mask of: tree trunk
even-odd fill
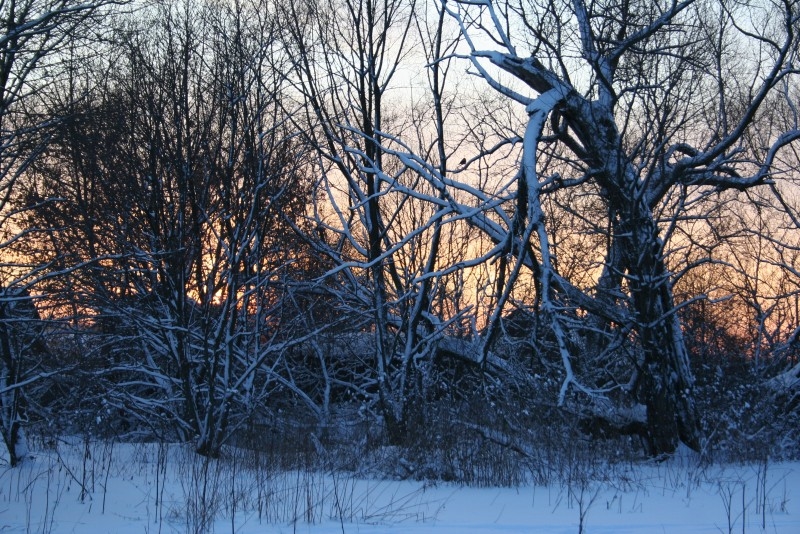
[[[680,327],[675,311],[670,278],[662,257],[663,244],[658,236],[658,229],[649,211],[642,213],[646,208],[640,206],[638,217],[628,217],[629,223],[620,225],[623,237],[617,241],[626,247],[627,268],[636,330],[638,330],[642,353],[634,395],[647,409],[647,436],[652,456],[674,453],[681,441],[694,450],[700,449],[700,428],[693,397],[693,378]]]
[[[21,343],[31,348],[35,342],[35,333],[27,336],[27,329],[31,328],[29,321],[39,321],[38,312],[26,292],[18,293],[12,291],[3,296],[8,299],[0,303],[0,431],[8,453],[10,466],[15,467],[23,461],[28,451],[24,430],[21,424],[25,415],[25,398],[20,384],[23,352],[20,348]]]

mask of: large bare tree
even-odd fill
[[[800,140],[797,116],[756,146],[748,142],[760,119],[776,101],[793,110],[792,97],[797,92],[799,2],[658,1],[602,1],[516,0],[447,3],[450,14],[457,20],[470,46],[465,55],[473,72],[506,97],[522,105],[529,118],[524,132],[517,181],[516,241],[520,242],[518,260],[538,272],[540,311],[548,320],[566,371],[561,401],[570,387],[592,399],[590,413],[618,424],[641,424],[652,454],[672,453],[680,440],[696,450],[703,445],[693,397],[693,380],[672,291],[676,276],[668,267],[668,250],[682,239],[680,229],[698,214],[691,210],[713,192],[769,187],[778,195],[785,170],[778,164],[781,154]],[[545,198],[571,187],[598,199],[603,209],[597,228],[604,229],[605,248],[596,251],[599,268],[591,286],[579,287],[562,275],[552,251],[553,241],[545,210]],[[602,366],[602,376],[583,381],[575,365]],[[583,342],[574,343],[578,331]]]

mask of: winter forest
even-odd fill
[[[68,436],[97,443],[181,443],[206,462],[257,448],[286,470],[312,462],[401,479],[447,481],[479,486],[515,486],[543,476],[568,457],[662,461],[685,449],[705,463],[797,461],[800,449],[800,0],[0,0],[0,421],[7,469],[21,469],[33,452]]]

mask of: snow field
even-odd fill
[[[446,483],[382,480],[318,468],[283,470],[266,455],[256,451],[230,450],[222,460],[205,460],[183,445],[151,444],[124,444],[73,439],[61,441],[35,451],[21,468],[0,467],[0,532],[27,533],[170,533],[233,532],[243,534],[305,532],[319,534],[346,533],[584,533],[800,533],[800,462],[718,466],[702,466],[685,454],[662,463],[574,466],[565,480],[513,488],[473,488]]]

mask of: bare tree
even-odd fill
[[[287,5],[284,16],[292,40],[293,80],[303,108],[294,116],[297,128],[306,134],[319,155],[312,172],[317,173],[320,194],[312,216],[320,234],[306,236],[333,265],[326,277],[327,289],[338,298],[340,312],[350,317],[351,332],[358,332],[369,347],[368,372],[341,381],[377,409],[391,442],[400,443],[412,436],[409,430],[420,429],[428,370],[445,334],[464,318],[463,300],[446,294],[458,281],[460,268],[451,268],[463,259],[445,252],[463,248],[447,239],[458,235],[454,225],[462,216],[454,212],[442,185],[425,180],[417,165],[445,176],[457,166],[452,159],[458,144],[451,141],[446,124],[452,120],[455,96],[446,83],[458,35],[445,36],[446,14],[440,6],[404,0],[349,0]],[[422,83],[409,76],[409,71],[425,73]]]
[[[672,293],[673,275],[667,267],[666,245],[691,213],[688,207],[714,190],[769,187],[782,177],[775,173],[778,156],[800,138],[796,119],[784,129],[772,132],[768,146],[747,147],[747,136],[771,99],[790,101],[796,77],[798,6],[796,2],[740,4],[721,2],[553,2],[459,2],[448,8],[471,46],[467,57],[476,74],[505,96],[525,106],[529,119],[523,138],[517,192],[520,208],[516,213],[520,247],[519,260],[538,272],[540,311],[547,316],[566,370],[561,400],[570,385],[594,400],[594,414],[643,422],[652,455],[673,452],[679,440],[699,450],[702,438],[692,397],[692,376]],[[605,258],[594,285],[585,291],[560,274],[551,252],[552,240],[543,212],[543,200],[553,192],[570,187],[591,188],[605,207],[606,250],[597,252]],[[626,357],[613,349],[620,335],[632,340],[636,349],[624,365],[627,375],[613,369],[603,382],[582,383],[572,366],[588,354],[571,345],[569,332],[580,329],[570,311],[577,308],[588,314],[580,323],[591,325],[586,350],[603,356]],[[615,392],[629,394],[642,409],[607,411]],[[494,68],[510,73],[521,85],[502,83]],[[733,48],[750,51],[750,57],[732,54]],[[767,25],[748,23],[753,14]],[[480,48],[486,41],[494,44],[492,51]],[[501,232],[494,237],[498,242],[510,234]],[[532,237],[539,249],[527,248]]]
[[[23,386],[36,378],[26,373],[26,367],[34,363],[23,361],[25,353],[17,349],[26,341],[13,339],[21,330],[17,323],[24,320],[35,320],[35,314],[16,315],[10,311],[32,303],[28,295],[33,286],[44,274],[42,266],[26,262],[15,253],[14,248],[33,231],[20,224],[23,214],[12,206],[18,194],[18,182],[43,149],[59,117],[42,114],[41,91],[64,74],[59,68],[59,60],[69,48],[77,46],[91,35],[92,25],[99,32],[99,22],[106,13],[105,7],[116,2],[108,0],[84,2],[69,0],[5,0],[0,3],[0,138],[0,252],[3,258],[0,271],[4,288],[1,306],[9,312],[4,315],[4,343],[3,358],[0,364],[0,401],[3,435],[13,466],[24,457],[19,453],[25,446],[21,429],[24,398]]]
[[[94,346],[106,369],[86,369],[110,385],[103,401],[129,415],[138,425],[174,431],[181,439],[193,441],[199,454],[215,456],[240,427],[263,410],[268,396],[278,385],[293,388],[292,380],[283,376],[282,359],[288,348],[302,341],[287,334],[294,318],[291,301],[286,295],[289,279],[313,268],[287,221],[304,213],[308,189],[302,182],[303,147],[287,133],[280,101],[284,97],[275,19],[258,4],[243,2],[228,6],[177,2],[142,10],[124,21],[114,48],[115,73],[100,83],[91,98],[75,103],[66,127],[31,180],[25,202],[37,207],[35,224],[57,229],[47,233],[49,247],[37,249],[45,256],[54,253],[71,265],[83,265],[61,279],[52,296],[74,302],[95,314],[80,325],[93,324]],[[34,199],[60,197],[43,205]]]

